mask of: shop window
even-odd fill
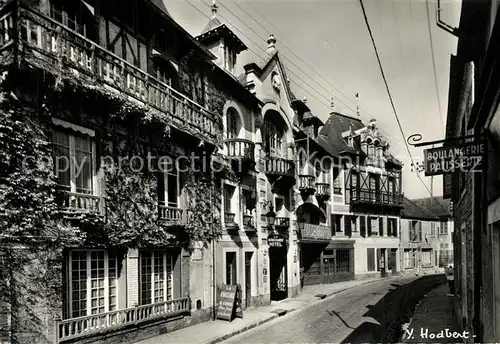
[[[373,248],[367,248],[367,271],[375,271],[375,249]]]
[[[424,250],[421,252],[422,266],[432,266],[432,250]]]
[[[342,273],[342,272],[346,273],[350,272],[350,250],[348,249],[336,249],[336,255],[335,253],[336,261],[336,272],[338,273]]]
[[[226,276],[226,285],[236,285],[237,283],[237,269],[236,252],[226,252],[225,258]]]
[[[410,250],[404,250],[403,257],[404,268],[406,269],[414,267],[413,266],[413,260],[412,251]]]
[[[174,295],[174,271],[175,263],[179,254],[174,251],[144,251],[140,253],[140,292],[141,298],[140,300],[142,305],[150,304],[172,300]]]

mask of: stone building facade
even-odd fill
[[[463,331],[469,331],[475,335],[474,342],[498,342],[500,338],[500,323],[497,315],[500,309],[498,250],[499,244],[497,199],[500,194],[498,187],[498,117],[498,97],[500,90],[498,86],[498,48],[496,43],[500,36],[500,25],[497,1],[485,1],[480,3],[472,1],[463,1],[459,27],[450,32],[458,37],[457,53],[451,57],[450,72],[449,100],[446,130],[446,139],[458,139],[467,136],[473,136],[460,141],[483,140],[485,148],[481,173],[471,173],[456,171],[451,177],[452,192],[449,196],[453,203],[454,233],[454,260],[456,288],[455,303],[455,316]]]

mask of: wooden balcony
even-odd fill
[[[48,72],[57,73],[58,77],[93,90],[99,87],[106,93],[116,93],[125,101],[131,102],[147,111],[156,112],[164,122],[180,130],[215,144],[222,133],[221,114],[214,114],[168,85],[97,44],[34,9],[22,4],[16,9],[16,2],[12,1],[0,9],[0,59],[4,64],[24,62]],[[10,56],[14,56],[19,60],[15,62]]]
[[[330,198],[330,191],[331,191],[329,183],[316,183],[316,197],[326,200]]]
[[[167,206],[163,205],[159,205],[159,216],[160,220],[161,220],[169,222],[178,222],[182,220],[183,214],[183,209],[182,209],[175,207]]]
[[[305,240],[330,241],[332,237],[332,232],[331,228],[327,226],[305,223],[303,228],[300,233],[300,238]]]
[[[278,176],[293,177],[295,176],[295,165],[293,161],[287,159],[276,157],[269,156],[264,158],[264,173],[274,176]]]
[[[102,332],[106,332],[123,328],[128,326],[150,321],[157,319],[164,319],[190,313],[190,299],[187,297],[147,305],[143,305],[109,312],[69,319],[56,321],[56,343],[73,340],[87,336],[91,336]]]
[[[404,195],[400,193],[395,193],[381,192],[377,190],[368,189],[360,188],[351,189],[351,196],[350,201],[352,204],[379,205],[391,207],[403,207],[403,199]]]
[[[104,201],[103,197],[87,194],[69,192],[63,191],[58,196],[59,200],[59,204],[64,208],[72,212],[94,212],[104,216]]]
[[[315,180],[315,176],[311,175],[299,175],[298,178],[298,188],[302,193],[305,192],[312,194],[316,191]]]

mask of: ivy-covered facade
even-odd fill
[[[213,276],[212,244],[222,233],[222,205],[221,180],[226,173],[213,170],[214,153],[223,147],[222,115],[226,104],[235,93],[220,77],[212,54],[173,21],[162,2],[133,0],[116,2],[39,0],[6,2],[0,9],[5,19],[1,43],[2,66],[0,139],[2,143],[0,214],[0,243],[2,260],[1,311],[2,336],[21,343],[89,342],[134,340],[209,319],[213,315],[216,292],[212,277],[200,283],[199,276]]]

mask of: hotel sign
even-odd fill
[[[482,162],[485,148],[483,142],[470,142],[454,146],[448,146],[424,150],[425,175],[429,176],[446,174],[456,172],[482,172]]]
[[[277,234],[272,234],[270,235],[269,235],[267,240],[269,247],[278,248],[282,248],[284,245],[284,237]]]

